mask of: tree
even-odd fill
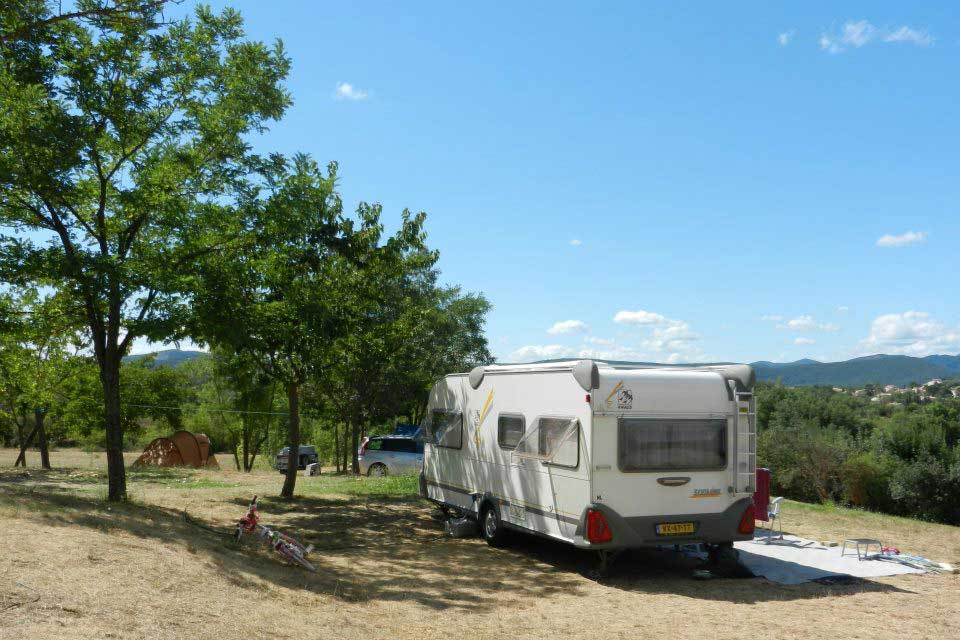
[[[245,252],[208,256],[193,294],[193,320],[190,331],[196,339],[243,358],[281,386],[287,398],[289,462],[281,497],[292,498],[295,488],[300,437],[300,399],[302,386],[318,370],[333,339],[345,329],[345,311],[339,299],[331,291],[346,266],[341,256],[352,242],[371,234],[377,221],[362,217],[360,232],[354,233],[353,224],[343,219],[341,201],[335,191],[336,165],[331,163],[325,176],[315,161],[301,154],[290,161],[275,157],[273,166],[263,173],[263,184],[250,186],[247,197],[240,207],[250,238]],[[233,322],[224,324],[223,317],[231,317]]]
[[[76,327],[71,324],[73,316],[64,306],[65,301],[62,297],[50,295],[42,297],[35,291],[23,291],[4,294],[2,306],[6,317],[0,339],[0,391],[6,410],[16,426],[20,451],[14,465],[26,465],[26,450],[35,441],[39,449],[42,468],[50,468],[47,418],[52,406],[61,402],[64,384],[81,370],[87,359],[80,355],[86,346]]]
[[[189,386],[194,389],[194,396],[191,400],[192,408],[187,409],[190,430],[203,432],[222,445],[228,446],[232,452],[237,470],[247,472],[252,470],[256,459],[270,436],[278,414],[285,407],[277,406],[283,391],[278,388],[277,381],[267,377],[248,359],[222,350],[216,350],[207,357],[197,358],[176,368],[190,378]]]
[[[240,234],[225,199],[254,163],[246,137],[282,115],[290,100],[281,85],[290,65],[279,42],[272,47],[244,40],[240,15],[229,8],[218,15],[200,6],[194,17],[164,26],[158,19],[159,3],[144,2],[123,16],[90,14],[83,20],[49,21],[55,2],[19,2],[18,24],[36,24],[0,48],[0,224],[14,231],[0,237],[0,279],[23,286],[49,285],[76,300],[91,340],[102,388],[110,501],[126,497],[120,388],[121,359],[136,336],[162,341],[183,327],[184,298],[195,263],[203,254],[234,249]],[[99,4],[82,1],[81,8]]]

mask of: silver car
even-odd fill
[[[417,473],[422,469],[423,461],[423,443],[413,438],[404,436],[375,436],[364,441],[360,447],[358,459],[361,473],[370,476],[379,476]]]

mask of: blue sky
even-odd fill
[[[491,346],[500,361],[575,355],[663,361],[841,359],[876,352],[918,354],[960,352],[958,171],[960,6],[950,2],[568,3],[318,3],[250,0],[229,2],[244,13],[252,39],[282,39],[294,63],[289,86],[296,104],[256,145],[262,150],[303,151],[340,163],[344,202],[380,201],[392,222],[404,207],[427,211],[430,243],[440,250],[443,280],[486,295],[494,305],[487,328]]]

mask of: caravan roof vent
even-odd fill
[[[471,370],[468,377],[470,385],[474,389],[478,389],[482,382],[485,374],[484,366],[477,366]]]
[[[572,371],[573,376],[583,389],[589,392],[595,389],[599,388],[599,372],[597,364],[592,360],[580,360],[573,366]]]

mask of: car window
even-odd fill
[[[403,439],[397,441],[398,451],[406,453],[417,453],[417,445],[415,441],[411,439]]]
[[[394,439],[382,439],[382,445],[381,450],[387,452],[396,452],[401,451],[400,443]]]
[[[382,449],[383,444],[383,440],[377,439],[372,439],[367,442],[366,449],[368,451],[378,451]]]

